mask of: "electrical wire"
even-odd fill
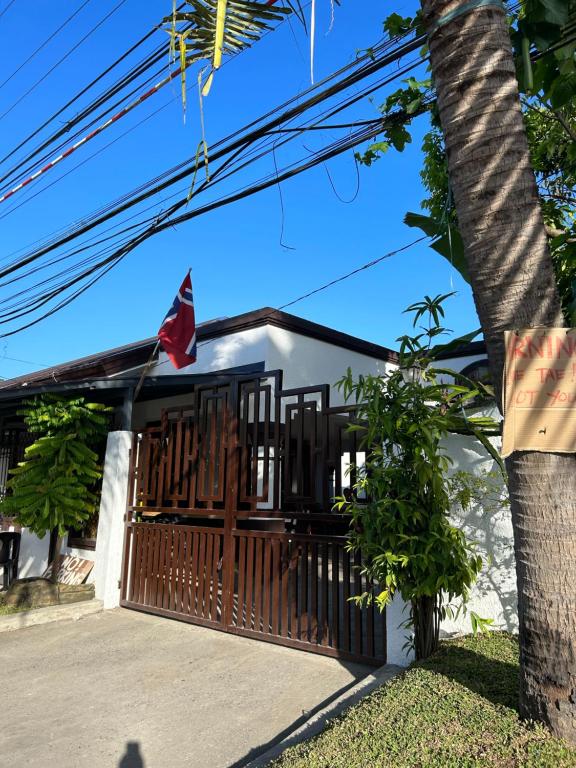
[[[0,184],[11,177],[12,189],[5,187],[0,191],[0,202],[2,202],[62,161],[83,144],[92,139],[119,119],[123,117],[160,89],[165,84],[178,75],[179,70],[164,78],[144,94],[140,93],[139,97],[132,103],[124,106],[120,112],[82,138],[76,141],[83,133],[112,112],[141,88],[159,76],[163,69],[161,69],[115,103],[86,125],[73,136],[22,170],[22,164],[32,159],[43,149],[50,145],[54,141],[54,137],[60,136],[84,118],[88,110],[92,112],[95,106],[91,106],[37,148],[26,160],[21,162],[0,178]],[[391,46],[411,33],[407,32],[397,38],[385,42],[383,46]],[[97,101],[96,106],[119,90],[117,86]],[[163,46],[161,50],[153,55],[154,62],[164,55],[163,51],[167,51],[167,46]],[[137,73],[132,73],[123,85],[133,80]],[[58,156],[54,158],[54,153],[63,149],[69,147]]]
[[[0,90],[23,68],[31,61],[74,19],[91,0],[84,0],[78,8],[38,47],[34,50],[30,56],[15,69],[0,85]]]
[[[151,37],[156,33],[159,27],[155,26],[126,51],[117,58],[105,69],[78,92],[61,107],[32,132],[4,157],[0,159],[0,165],[2,164],[42,131],[46,127],[57,118],[69,107],[77,101],[92,88],[131,55]],[[69,130],[72,125],[72,121],[68,121],[65,126],[54,134],[54,141]],[[156,49],[155,53],[157,54],[161,51],[163,56],[168,50],[167,44]],[[135,67],[139,72],[143,65],[142,61]],[[48,144],[40,146],[39,152],[46,147]],[[180,5],[177,10],[181,9],[184,6]],[[116,81],[116,85],[120,81]]]
[[[121,0],[70,49],[51,67],[26,91],[6,110],[0,114],[0,121],[9,114],[31,93],[58,67],[111,17],[115,13],[125,4],[127,0]]]
[[[315,85],[254,121],[212,147],[212,160],[218,160],[223,156],[225,151],[231,152],[251,142],[292,119],[307,109],[347,88],[419,47],[419,39],[401,46],[394,52],[373,60],[370,56],[361,57],[328,76]],[[195,158],[192,157],[144,185],[132,194],[125,196],[100,210],[95,218],[72,229],[66,234],[36,251],[18,259],[15,263],[0,271],[0,279],[11,271],[39,258],[54,249],[69,242],[131,207],[160,192],[188,176],[195,168]],[[263,120],[277,113],[279,109],[285,109],[279,116],[259,126]],[[356,69],[351,74],[331,85],[327,85],[351,69]],[[349,100],[350,104],[364,97],[366,93],[362,93],[358,96]],[[313,94],[307,99],[301,102],[302,95]],[[323,92],[319,89],[327,84]],[[399,70],[394,76],[402,74]],[[289,107],[297,101],[296,106]]]
[[[0,13],[0,18],[2,18],[6,12],[10,9],[10,7],[14,4],[15,0],[10,0],[3,10]]]
[[[15,330],[0,334],[0,337],[8,336],[35,325],[66,306],[123,260],[135,248],[151,236],[161,231],[214,209],[254,194],[278,182],[290,178],[334,157],[376,135],[381,129],[380,121],[371,128],[364,127],[342,140],[336,142],[299,164],[291,164],[278,178],[274,175],[237,193],[213,202],[182,215],[173,217],[179,207],[186,203],[186,199],[179,201],[168,209],[149,227],[125,244],[95,264],[89,266],[83,271],[72,276],[65,285],[60,284],[46,295],[40,295],[26,305],[0,313],[0,324],[11,322],[38,310],[63,292],[72,288],[82,281],[90,278],[89,283],[80,286],[70,295],[38,317]]]

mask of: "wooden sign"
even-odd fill
[[[70,555],[64,555],[61,560],[57,579],[58,583],[73,585],[81,585],[90,573],[94,565],[93,561]],[[52,564],[50,564],[43,574],[43,578],[50,578],[52,573]]]
[[[503,386],[504,396],[504,425],[502,455],[507,456],[516,450],[530,450],[546,452],[576,453],[576,329],[556,328],[539,328],[505,332],[506,355]]]

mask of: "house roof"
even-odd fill
[[[487,355],[486,343],[483,339],[478,341],[474,341],[464,344],[456,348],[438,355],[438,359],[446,359],[459,358],[480,355]]]
[[[269,307],[231,317],[207,322],[199,325],[197,331],[197,341],[204,341],[266,325],[271,325],[382,360],[394,362],[398,359],[396,352],[388,348],[369,342],[339,331]],[[103,379],[145,365],[153,350],[158,338],[152,337],[87,356],[29,374],[4,381],[0,385],[0,391],[13,390],[46,384],[55,384],[92,379]]]

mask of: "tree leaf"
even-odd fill
[[[409,211],[404,218],[404,222],[408,227],[417,228],[435,240],[429,245],[442,256],[456,269],[466,282],[470,282],[463,244],[461,236],[457,229],[440,223],[431,217]]]

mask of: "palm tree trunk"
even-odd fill
[[[497,7],[470,7],[468,0],[421,0],[425,24],[429,33],[431,66],[438,95],[439,112],[446,143],[449,176],[469,268],[475,302],[486,340],[492,372],[500,400],[504,353],[503,330],[539,326],[560,326],[564,324],[522,118],[505,12]],[[521,714],[547,723],[558,734],[576,743],[576,463],[575,456],[516,451],[507,462],[516,553],[521,656]]]

